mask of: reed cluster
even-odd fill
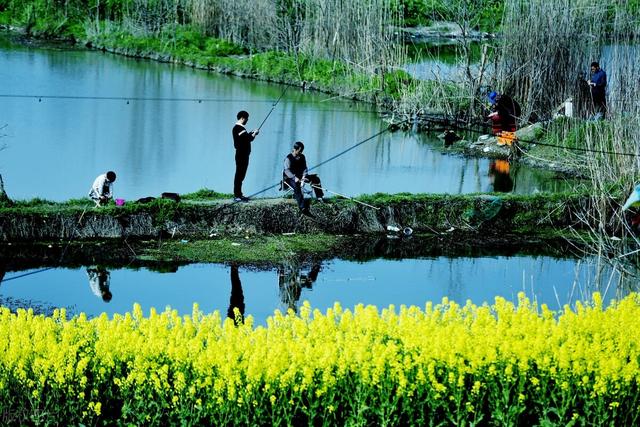
[[[640,140],[640,51],[637,42],[640,32],[637,2],[615,2],[563,1],[551,3],[541,1],[506,0],[503,30],[497,72],[497,80],[500,91],[509,93],[523,105],[523,122],[532,117],[551,120],[544,141],[556,147],[536,150],[535,155],[571,164],[587,178],[582,185],[593,197],[592,208],[580,213],[581,223],[596,224],[584,239],[589,252],[601,255],[627,275],[638,273],[638,257],[627,257],[640,243],[631,223],[632,213],[621,211],[621,205],[640,179],[640,152],[637,145]],[[605,120],[595,120],[595,111],[590,90],[585,81],[589,76],[591,61],[598,61],[608,74],[607,108]],[[572,100],[574,117],[553,119],[554,111],[567,100]],[[616,230],[614,239],[603,230]]]

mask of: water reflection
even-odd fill
[[[237,264],[232,264],[230,269],[231,289],[229,304],[229,308],[227,310],[227,316],[234,321],[235,324],[239,324],[243,323],[244,319],[245,307],[244,296],[238,268]]]
[[[93,294],[102,299],[106,303],[110,302],[112,298],[112,294],[110,290],[110,274],[108,270],[101,266],[93,266],[86,269],[90,287]]]
[[[280,266],[277,271],[278,277],[278,285],[281,302],[285,310],[291,310],[297,314],[298,309],[298,305],[302,293],[302,289],[311,289],[316,281],[322,265],[318,262],[313,264],[310,270],[306,273],[301,273],[299,265],[294,264],[288,264],[284,266]]]
[[[362,262],[339,260],[326,260],[315,263],[289,263],[267,270],[248,268],[240,273],[241,265],[193,264],[180,267],[172,274],[152,270],[94,266],[73,269],[57,268],[2,283],[0,287],[0,301],[37,301],[40,306],[74,307],[74,313],[84,312],[89,316],[130,312],[134,304],[140,304],[145,313],[152,307],[162,312],[167,305],[181,314],[190,314],[196,302],[205,313],[217,311],[228,315],[238,323],[251,314],[256,324],[264,324],[276,309],[298,310],[303,301],[308,300],[313,307],[324,311],[338,302],[345,308],[353,308],[356,304],[374,305],[379,308],[404,305],[423,306],[428,300],[438,304],[444,296],[461,303],[470,300],[475,304],[492,303],[498,295],[516,303],[520,291],[532,300],[556,310],[580,300],[589,299],[592,291],[599,290],[605,301],[622,297],[638,286],[635,278],[627,276],[624,287],[619,273],[604,263],[538,255],[494,255],[435,256],[418,259],[375,259]],[[398,245],[411,245],[417,239],[396,239]],[[87,293],[87,276],[90,280],[91,290],[97,297]],[[113,297],[107,305],[104,298],[109,299],[113,292]]]
[[[57,200],[84,197],[87,183],[95,177],[95,170],[118,170],[118,196],[127,200],[159,195],[163,192],[189,193],[204,187],[231,194],[235,166],[233,142],[229,131],[239,110],[250,110],[256,123],[260,123],[282,92],[282,87],[223,76],[189,68],[128,59],[98,52],[50,50],[2,47],[0,51],[0,76],[7,93],[104,97],[100,99],[44,98],[5,98],[0,107],[2,123],[8,123],[6,145],[0,164],[8,191],[17,199],[43,198]],[[471,159],[443,154],[434,147],[442,145],[434,135],[394,132],[381,135],[313,171],[324,177],[326,187],[351,196],[367,193],[467,193],[484,191],[488,184],[487,159]],[[310,144],[306,154],[317,164],[383,130],[386,126],[369,106],[336,99],[322,94],[289,90],[261,130],[260,137],[252,147],[251,164],[242,188],[249,195],[279,182],[282,170],[282,153],[289,152],[291,141],[302,140]],[[553,190],[558,184],[547,186],[550,174],[539,173],[531,168],[521,168],[520,174],[527,175],[517,190],[526,194],[534,189]],[[31,178],[31,170],[38,170],[41,175],[55,177],[57,186],[41,186]],[[60,168],[53,158],[64,160],[66,168]],[[260,195],[278,197],[276,189]],[[203,102],[185,101],[202,97]],[[132,99],[108,99],[110,97],[128,97]]]
[[[506,160],[498,159],[491,161],[488,174],[490,179],[491,189],[488,191],[510,193],[514,188],[514,181],[511,177],[510,172],[511,168],[510,163]]]

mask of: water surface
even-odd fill
[[[0,43],[0,123],[6,136],[0,140],[7,147],[0,154],[0,168],[9,196],[18,199],[42,198],[59,201],[86,196],[94,177],[108,170],[116,171],[115,195],[131,200],[166,192],[188,193],[205,188],[231,194],[235,166],[231,130],[239,110],[250,111],[249,128],[259,126],[283,91],[281,86],[224,76],[186,67],[132,59],[95,51],[34,48],[12,45],[5,40]],[[443,143],[432,135],[397,132],[381,135],[314,171],[320,175],[326,188],[348,195],[382,192],[389,193],[467,193],[491,191],[490,161],[443,154],[435,148]],[[356,103],[290,88],[276,107],[254,143],[244,193],[253,194],[277,182],[281,176],[283,160],[295,140],[304,140],[309,166],[314,165],[383,130],[386,126],[368,104]],[[556,191],[567,187],[566,183],[551,179],[551,174],[520,166],[513,172],[514,192]],[[275,196],[279,193],[273,190],[260,195]]]
[[[415,305],[423,308],[428,301],[438,303],[445,297],[463,304],[470,299],[474,304],[493,303],[496,295],[517,302],[519,291],[539,303],[555,309],[589,298],[593,291],[600,290],[607,301],[620,296],[614,284],[619,276],[607,269],[599,270],[599,280],[594,279],[596,268],[587,261],[546,256],[517,255],[505,256],[454,257],[450,256],[402,260],[376,259],[364,263],[337,259],[299,266],[288,265],[270,270],[215,264],[192,264],[164,273],[143,269],[88,267],[70,269],[60,268],[4,282],[0,287],[0,299],[26,300],[43,307],[68,307],[72,313],[84,312],[91,316],[104,312],[111,314],[131,311],[133,303],[140,303],[146,314],[152,306],[162,312],[168,305],[182,314],[190,314],[195,302],[205,312],[219,311],[224,318],[235,306],[261,324],[276,310],[298,309],[303,300],[308,300],[313,307],[324,311],[338,301],[346,308],[353,308],[356,304],[375,305],[380,309],[392,305]],[[104,281],[101,293],[98,281],[91,284],[90,277],[98,269],[102,269]],[[5,279],[15,277],[19,272],[6,272]]]

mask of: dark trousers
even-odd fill
[[[304,197],[300,184],[295,182],[295,179],[287,178],[286,181],[289,186],[293,189],[294,197],[298,205],[301,210],[305,207],[304,201]],[[320,179],[318,175],[312,174],[314,175],[307,175],[306,177],[308,181],[312,186],[316,198],[321,198],[325,195],[321,187],[321,183]]]
[[[242,183],[246,175],[249,163],[249,153],[241,153],[236,150],[235,158],[236,168],[234,180],[234,197],[243,197],[242,188]]]
[[[603,119],[606,115],[607,109],[606,101],[606,97],[604,93],[594,92],[593,91],[593,95],[594,113],[596,114],[601,112]]]

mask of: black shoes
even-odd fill
[[[308,208],[305,208],[301,210],[301,213],[306,216],[311,218],[315,218],[315,217],[310,211]]]
[[[249,198],[244,196],[239,196],[241,197],[234,197],[234,202],[249,202],[250,200]]]

